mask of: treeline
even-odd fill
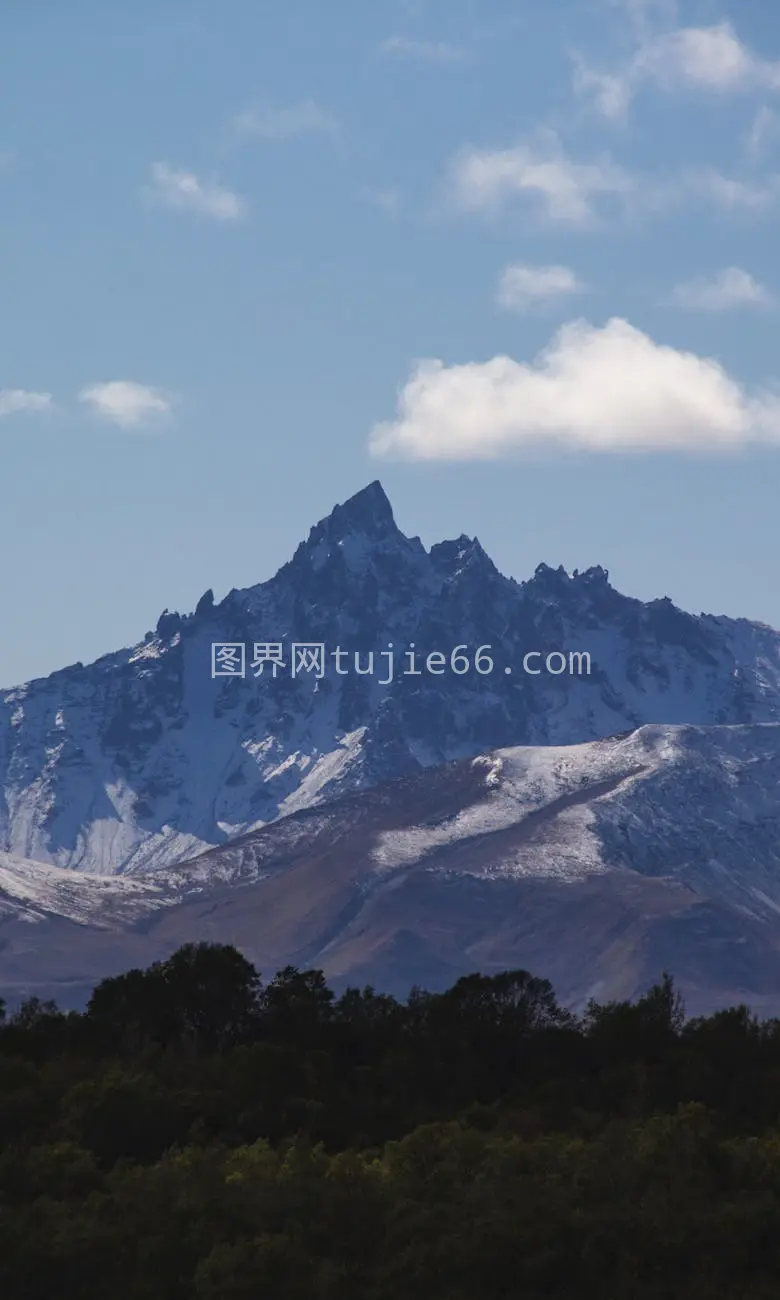
[[[0,1024],[0,1295],[6,1300],[362,1300],[677,1300],[774,1300],[780,1291],[780,1020],[759,1021],[744,1007],[689,1021],[668,975],[636,1003],[591,1004],[580,1019],[561,1009],[549,984],[522,971],[466,976],[441,995],[414,989],[405,1004],[367,988],[334,996],[321,972],[287,968],[266,984],[236,949],[201,943],[184,947],[165,962],[101,982],[82,1015],[31,998]]]

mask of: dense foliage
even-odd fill
[[[592,1004],[580,1020],[559,1008],[550,985],[521,971],[465,977],[443,995],[414,990],[405,1004],[365,988],[334,997],[320,972],[286,968],[264,987],[251,965],[231,947],[187,945],[167,961],[99,984],[85,1013],[62,1013],[52,1004],[29,1000],[0,1027],[0,1295],[9,1300],[323,1300],[529,1300],[597,1297],[601,1300],[768,1300],[780,1290],[780,1021],[759,1022],[744,1007],[688,1022],[668,976],[636,1003]]]

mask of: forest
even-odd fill
[[[669,973],[634,1002],[591,1003],[579,1017],[560,1006],[549,983],[522,970],[464,976],[443,994],[412,989],[405,1003],[366,987],[335,994],[320,971],[288,967],[267,980],[232,946],[191,943],[163,962],[102,981],[81,1014],[30,997],[0,1022],[0,1295],[5,1300],[384,1300],[735,1300],[773,1300],[780,1292],[780,1020],[760,1020],[743,1006],[690,1020]]]

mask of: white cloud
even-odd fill
[[[364,199],[390,216],[395,216],[399,213],[401,206],[401,192],[395,187],[381,188],[364,186],[360,191]]]
[[[340,133],[339,125],[335,118],[310,99],[298,104],[283,108],[278,108],[268,105],[255,106],[238,115],[234,120],[234,129],[238,135],[253,136],[269,139],[281,140],[307,134],[322,134],[337,138]]]
[[[615,73],[604,73],[593,70],[580,58],[575,59],[574,89],[592,98],[600,112],[606,117],[615,119],[624,116],[634,95],[643,84],[652,84],[665,91],[687,88],[714,93],[742,92],[760,90],[780,90],[780,62],[765,60],[755,54],[739,39],[730,23],[725,21],[710,27],[678,28],[642,39],[634,56],[623,69]]]
[[[382,53],[429,62],[447,64],[462,62],[465,57],[464,51],[445,42],[419,41],[397,36],[393,36],[382,42],[380,49]]]
[[[777,113],[763,104],[758,110],[752,123],[747,138],[747,148],[749,156],[755,161],[762,156],[772,140],[778,136],[780,123]]]
[[[550,222],[589,227],[609,215],[661,215],[686,203],[705,204],[731,214],[761,215],[775,207],[780,199],[780,173],[745,178],[728,176],[712,167],[690,167],[667,177],[633,174],[604,157],[581,162],[568,156],[554,131],[539,132],[533,140],[505,149],[463,149],[450,164],[446,195],[451,206],[468,213],[496,213],[512,201],[531,203]]]
[[[194,174],[171,168],[166,162],[159,162],[152,165],[153,186],[151,195],[159,202],[168,207],[191,211],[221,221],[236,221],[246,213],[246,203],[233,192],[212,181],[204,182]]]
[[[671,24],[676,23],[678,8],[676,0],[604,0],[608,7],[624,12],[631,21],[637,33],[641,36],[645,36],[651,26],[656,22]]]
[[[52,398],[50,393],[29,391],[20,389],[0,389],[0,418],[17,413],[34,412],[50,409],[52,404]]]
[[[608,199],[625,201],[634,189],[634,181],[624,170],[605,159],[589,162],[577,162],[567,156],[553,132],[541,133],[535,144],[522,143],[512,148],[501,150],[466,149],[457,156],[451,168],[451,190],[456,205],[465,211],[487,211],[499,209],[508,199],[531,196],[550,220],[579,225],[590,223],[597,214],[598,200]]]
[[[611,121],[622,120],[626,115],[631,102],[632,88],[630,79],[623,73],[604,73],[591,68],[581,56],[574,55],[574,88],[576,92],[590,99],[603,117]]]
[[[764,60],[753,54],[740,40],[728,21],[709,28],[680,28],[657,37],[641,48],[634,60],[636,72],[668,90],[683,85],[719,92],[742,91],[763,88],[780,88],[780,64]]]
[[[767,307],[773,305],[773,295],[749,273],[737,267],[728,267],[713,277],[694,279],[677,285],[674,291],[674,300],[681,306],[689,309],[715,312],[744,307]]]
[[[727,176],[711,168],[690,171],[681,178],[679,185],[680,196],[698,197],[728,211],[742,211],[756,213],[765,211],[774,205],[780,197],[780,175],[770,175],[760,183]]]
[[[132,381],[115,380],[95,384],[85,388],[79,393],[79,400],[88,405],[100,416],[128,429],[139,428],[170,412],[172,404],[169,398],[154,389]]]
[[[518,310],[546,301],[563,297],[583,291],[585,286],[571,269],[561,265],[532,266],[528,265],[510,265],[503,270],[496,293],[496,302],[504,308]]]
[[[419,362],[399,395],[396,419],[374,427],[369,444],[374,455],[420,460],[460,460],[493,459],[529,447],[549,446],[599,452],[699,450],[705,452],[732,450],[752,441],[780,441],[780,397],[764,392],[750,393],[716,361],[660,344],[624,320],[613,317],[602,329],[582,320],[568,323],[556,333],[547,348],[530,364],[502,355],[487,361],[448,366],[437,360]]]
[[[780,198],[780,174],[771,173],[757,179],[729,176],[711,167],[690,167],[663,179],[649,178],[636,178],[635,188],[634,211],[659,215],[678,209],[683,205],[706,206],[708,211],[716,209],[733,216],[760,217],[775,208]]]

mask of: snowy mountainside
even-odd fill
[[[697,727],[652,724],[627,734],[573,746],[509,747],[433,767],[299,811],[186,861],[127,875],[99,876],[0,855],[0,993],[84,994],[99,977],[165,956],[181,943],[198,939],[236,943],[266,975],[286,964],[321,967],[335,984],[368,982],[403,995],[414,982],[442,988],[466,971],[523,967],[551,979],[568,1004],[580,1007],[588,997],[633,997],[667,968],[673,971],[694,1013],[739,1000],[776,1015],[780,1007],[780,724]]]
[[[40,923],[52,915],[82,924],[111,929],[119,928],[126,923],[134,923],[169,902],[172,895],[159,884],[139,878],[81,873],[0,853],[0,921],[20,920],[32,925]]]
[[[207,879],[218,866],[221,877],[237,884],[257,880],[283,854],[310,852],[313,835],[329,844],[350,841],[367,817],[376,833],[371,842],[367,870],[379,877],[413,866],[489,879],[552,878],[567,882],[624,869],[648,878],[680,879],[687,887],[728,897],[746,914],[766,920],[780,917],[780,724],[710,727],[646,725],[631,733],[573,746],[511,747],[433,769],[418,777],[312,810],[310,825],[285,819],[180,866],[186,872],[199,863]]]
[[[644,603],[617,593],[600,567],[572,575],[540,565],[531,579],[520,583],[499,573],[476,540],[462,537],[426,548],[399,532],[381,485],[374,482],[315,526],[289,562],[271,580],[229,594],[218,605],[208,591],[190,616],[164,612],[155,630],[133,647],[0,693],[0,849],[18,858],[103,875],[144,872],[169,865],[300,809],[434,765],[510,745],[573,745],[652,723],[713,725],[780,721],[780,634],[762,625],[727,618],[686,614],[665,599]],[[249,666],[254,642],[282,643],[287,662],[292,641],[323,643],[329,648],[376,655],[374,676],[328,670],[321,680],[285,671],[256,677]],[[391,684],[380,684],[387,644],[395,646],[397,671],[406,647],[449,655],[456,646],[491,646],[493,673],[395,675]],[[526,652],[589,653],[591,675],[529,675],[521,669]],[[211,678],[213,644],[239,643],[248,647],[245,678]]]

